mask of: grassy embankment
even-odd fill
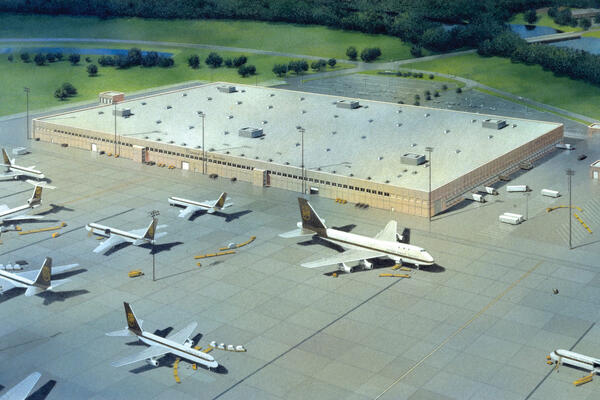
[[[2,15],[2,26],[0,26],[0,38],[102,38],[207,44],[310,55],[341,60],[346,58],[345,52],[348,46],[354,46],[359,50],[366,47],[380,47],[382,55],[379,61],[387,61],[411,58],[409,45],[394,37],[333,29],[321,26],[230,20],[154,20],[135,18],[114,18],[103,20],[93,17],[50,16],[36,15],[8,15]]]
[[[174,53],[175,66],[170,68],[155,67],[151,68],[134,67],[121,70],[111,67],[99,67],[99,74],[94,77],[89,77],[86,70],[85,55],[82,55],[80,64],[73,66],[67,61],[48,63],[44,66],[37,66],[34,62],[25,63],[20,60],[18,52],[13,53],[14,61],[9,63],[7,54],[0,56],[0,76],[6,77],[0,87],[0,98],[11,100],[0,102],[0,115],[6,115],[24,111],[26,105],[23,90],[24,85],[31,88],[29,99],[31,110],[43,109],[96,98],[99,92],[106,90],[117,90],[129,93],[155,87],[170,85],[193,80],[222,81],[251,84],[277,79],[271,70],[275,63],[288,63],[292,58],[244,53],[248,58],[248,63],[257,66],[257,75],[243,78],[237,73],[237,69],[222,67],[213,70],[203,63],[210,50],[152,47],[140,46],[144,50],[153,50]],[[53,97],[54,90],[64,82],[69,82],[77,88],[79,94],[65,101],[60,101]],[[131,47],[124,45],[103,45],[74,43],[70,44],[42,43],[34,47],[79,47],[126,48]],[[202,64],[199,69],[193,69],[188,66],[187,59],[192,54],[199,54]],[[236,57],[242,53],[218,52],[223,58]],[[336,65],[335,70],[352,67],[351,64]],[[92,62],[97,64],[98,55],[91,55]],[[18,47],[11,43],[10,48]]]
[[[593,118],[600,119],[600,88],[581,81],[577,81],[566,77],[559,77],[537,65],[530,66],[522,64],[511,63],[509,59],[496,57],[485,58],[474,54],[470,54],[424,62],[417,62],[406,65],[412,68],[455,75],[474,80],[490,87],[528,98],[539,102],[557,107]]]

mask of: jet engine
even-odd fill
[[[193,343],[193,341],[192,340],[188,338],[188,340],[187,338],[183,344],[183,346],[190,348],[192,347]]]
[[[364,260],[360,260],[359,264],[360,264],[363,269],[369,270],[373,268],[373,264],[365,259]]]
[[[352,267],[348,266],[344,263],[340,263],[339,266],[339,270],[344,272],[347,273],[351,273],[352,271]]]
[[[159,363],[155,358],[150,358],[146,360],[147,363],[155,367],[158,367]]]

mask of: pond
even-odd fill
[[[526,38],[545,35],[553,34],[557,33],[561,33],[561,31],[550,27],[544,26],[527,25],[515,24],[509,24],[509,28],[514,32],[518,34],[522,38]]]
[[[30,53],[54,53],[61,52],[65,56],[69,54],[92,55],[122,55],[126,56],[129,49],[88,48],[63,47],[0,47],[0,54],[19,53],[23,51],[26,51]],[[162,57],[171,57],[174,53],[162,52],[155,52]],[[146,55],[148,51],[142,51],[142,55]]]
[[[600,55],[600,39],[593,37],[580,37],[582,38],[565,41],[551,43],[551,45],[559,47],[566,47],[574,49],[584,50],[593,54]]]

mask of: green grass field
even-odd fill
[[[562,25],[559,25],[554,22],[552,18],[547,15],[547,12],[538,12],[538,20],[534,25],[551,27],[555,29],[560,30],[564,32],[576,32],[584,30],[580,26],[574,27]],[[508,23],[526,25],[529,24],[525,21],[523,13],[519,13],[514,16]]]
[[[491,87],[525,97],[530,99],[594,118],[600,119],[600,87],[590,85],[584,82],[573,80],[567,77],[557,77],[551,72],[545,71],[539,66],[532,66],[511,63],[509,59],[496,57],[485,58],[474,54],[464,55],[425,62],[417,62],[407,65],[416,69],[441,72],[471,79]]]
[[[30,87],[30,109],[35,110],[58,106],[79,101],[95,99],[100,91],[115,90],[127,93],[155,87],[196,80],[219,81],[253,84],[278,78],[271,71],[274,63],[289,63],[290,58],[245,53],[248,58],[248,63],[256,66],[258,75],[244,78],[238,74],[236,68],[210,68],[203,62],[210,50],[182,49],[172,49],[159,47],[149,48],[142,46],[142,50],[152,50],[170,52],[174,54],[175,66],[167,69],[158,67],[148,68],[135,67],[123,70],[119,70],[114,67],[99,67],[99,74],[95,77],[88,77],[84,55],[79,65],[73,66],[67,61],[38,66],[33,63],[24,63],[19,59],[19,54],[15,53],[13,62],[8,62],[8,55],[0,55],[0,75],[4,78],[0,90],[0,98],[12,100],[0,102],[0,115],[6,115],[25,111],[25,95],[22,87]],[[54,90],[64,82],[71,82],[78,90],[78,95],[66,101],[60,101],[53,97]],[[202,63],[201,68],[194,70],[187,65],[187,58],[192,54],[199,54]],[[96,44],[67,44],[62,46],[83,47],[100,47]],[[237,56],[242,53],[218,52],[224,58]],[[350,64],[337,64],[335,71],[353,66]],[[130,48],[126,45],[106,46],[102,44],[101,48]],[[43,43],[35,46],[53,47],[57,44]],[[99,56],[91,55],[92,60],[95,64]],[[10,45],[14,48],[19,45]]]
[[[318,56],[328,58],[346,59],[345,53],[347,46],[354,46],[359,50],[366,47],[379,47],[383,53],[379,61],[401,60],[411,58],[409,45],[394,37],[383,35],[374,35],[333,29],[321,26],[311,26],[281,23],[229,20],[154,20],[135,18],[114,18],[103,20],[93,17],[82,17],[3,14],[0,29],[0,38],[106,38],[220,45]]]

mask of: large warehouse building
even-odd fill
[[[302,190],[330,198],[339,198],[414,215],[425,216],[442,212],[463,199],[464,194],[515,170],[524,162],[531,161],[552,150],[563,137],[563,128],[561,124],[345,98],[262,87],[213,83],[192,88],[35,119],[32,127],[36,138],[92,151],[105,151],[140,162],[155,162],[195,171],[296,191]],[[432,157],[430,182],[428,157]]]

